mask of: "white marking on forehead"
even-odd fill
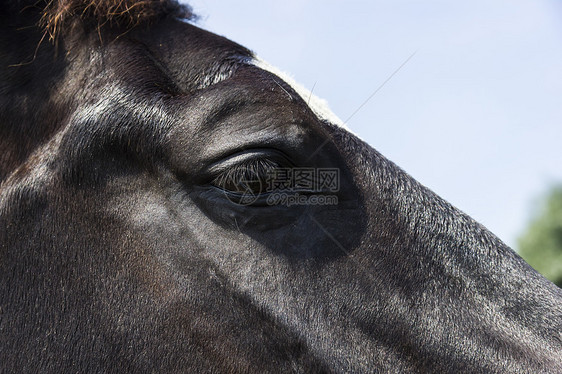
[[[311,109],[319,119],[327,121],[332,124],[341,127],[350,132],[350,130],[346,125],[337,115],[333,113],[324,99],[319,98],[311,93],[309,90],[294,80],[291,76],[261,59],[257,57],[251,61],[256,66],[277,76],[293,88],[309,106]]]

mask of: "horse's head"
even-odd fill
[[[10,2],[1,4],[0,69],[0,367],[6,371],[43,372],[248,372],[318,372],[553,372],[562,370],[562,293],[533,270],[490,232],[425,188],[343,127],[321,102],[257,58],[246,48],[178,19],[191,13],[173,1],[103,1]]]

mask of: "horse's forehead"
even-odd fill
[[[342,127],[349,131],[344,121],[341,120],[329,107],[326,100],[320,98],[315,95],[309,90],[294,80],[293,78],[276,67],[259,58],[255,58],[251,61],[256,66],[262,69],[270,72],[278,77],[291,86],[295,92],[299,94],[301,97],[320,120],[325,121],[337,126]]]
[[[165,60],[167,71],[179,87],[184,91],[205,88],[228,79],[242,66],[253,66],[272,74],[276,83],[282,83],[290,87],[314,113],[321,120],[347,129],[344,122],[330,110],[325,100],[320,99],[309,90],[297,82],[289,75],[253,54],[249,49],[223,37],[207,31],[185,22],[175,20],[169,25],[169,29],[154,33],[150,37],[153,44],[152,50],[161,58]],[[258,86],[264,83],[256,77],[255,82],[246,82]]]
[[[178,20],[168,20],[147,31],[143,31],[133,36],[133,40],[138,38],[156,60],[161,61],[165,68],[164,72],[176,83],[180,91],[187,93],[215,84],[229,77],[239,66],[244,65],[253,57],[252,51],[230,40],[199,28],[191,24]]]

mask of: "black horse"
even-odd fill
[[[562,291],[543,278],[486,229],[432,193],[342,127],[309,96],[254,58],[246,48],[189,24],[190,9],[171,0],[24,0],[0,2],[0,369],[1,373],[177,372],[506,373],[562,373]]]

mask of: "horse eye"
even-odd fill
[[[246,195],[250,194],[256,196],[267,192],[268,188],[269,179],[281,165],[274,161],[267,159],[254,159],[235,165],[224,171],[213,180],[211,184],[229,193],[235,194]]]

